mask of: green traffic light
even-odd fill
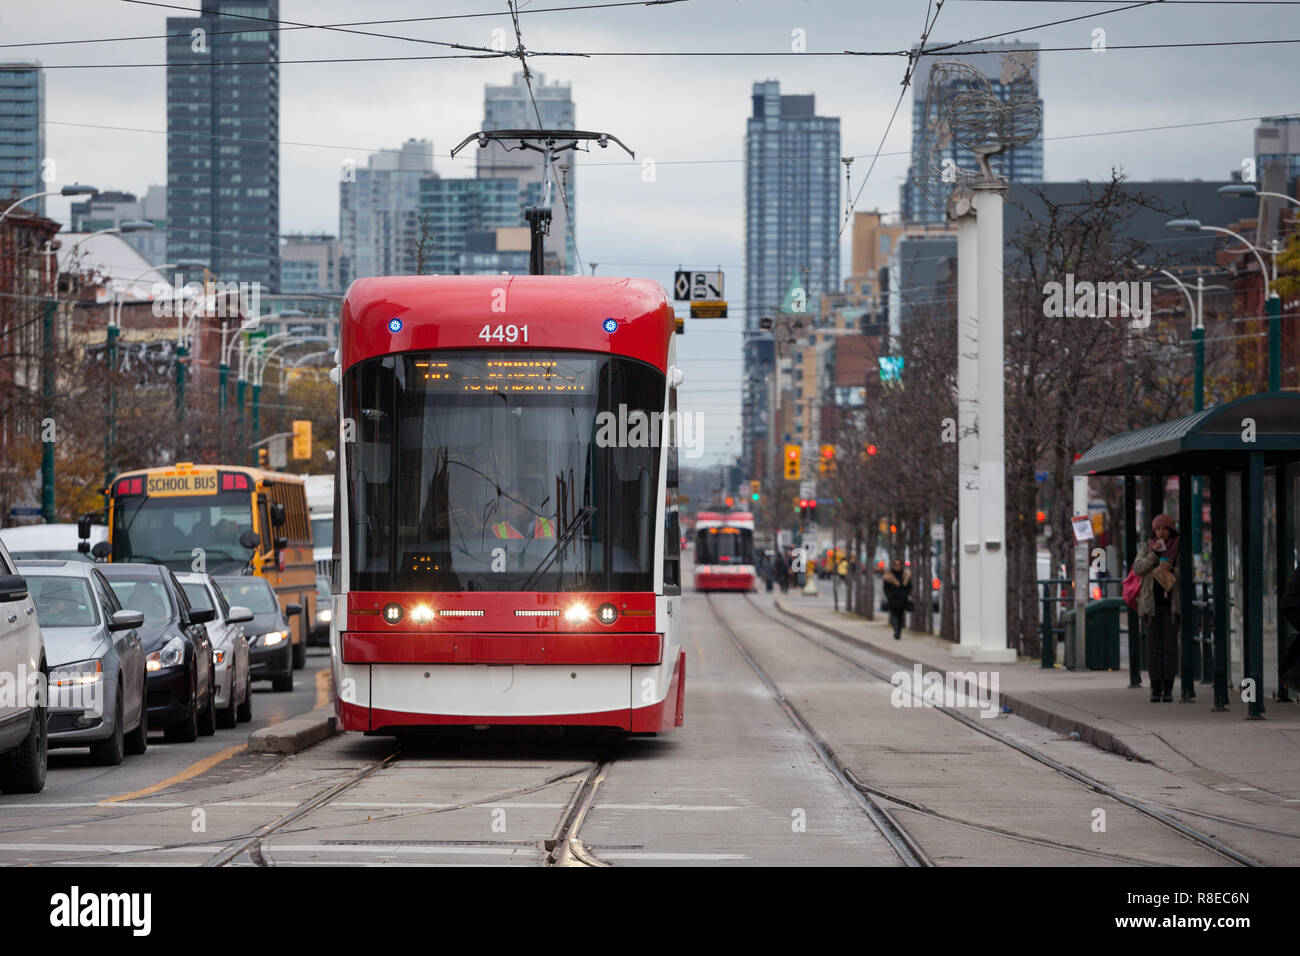
[[[751,501],[758,502],[760,497],[758,493],[751,493]]]

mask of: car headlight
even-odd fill
[[[330,623],[332,620],[332,610],[328,608],[325,608],[318,611],[317,616],[317,621],[320,623]]]
[[[148,671],[157,671],[165,667],[173,666],[183,662],[185,642],[181,636],[173,636],[161,649],[148,655],[146,659],[146,667]]]
[[[287,639],[289,635],[287,630],[277,630],[264,633],[260,635],[261,644],[265,647],[271,647],[276,646],[283,641]]]
[[[96,683],[102,680],[103,676],[102,660],[94,659],[60,666],[50,674],[49,685],[56,687],[70,687],[87,685]]]

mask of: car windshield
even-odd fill
[[[193,567],[197,549],[201,549],[208,573],[239,570],[247,563],[250,552],[239,543],[240,533],[253,530],[252,498],[248,492],[232,491],[206,495],[151,496],[133,495],[119,497],[114,504],[112,545],[113,562],[163,563],[176,571],[190,571]]]
[[[357,422],[358,441],[348,443],[346,460],[351,580],[353,589],[399,591],[648,590],[652,587],[658,478],[665,383],[663,374],[643,363],[619,357],[542,351],[461,351],[402,354],[367,360],[348,370],[343,386],[345,416]]]
[[[28,589],[36,608],[38,623],[41,628],[82,627],[96,625],[99,619],[89,587],[84,579],[64,576],[47,576],[26,574]]]
[[[171,599],[164,584],[158,580],[140,580],[118,579],[109,582],[124,609],[134,610],[143,614],[146,624],[158,624],[167,622],[173,618],[174,610]]]
[[[274,593],[263,579],[254,577],[242,578],[220,578],[217,582],[229,605],[247,607],[254,615],[278,611],[279,606]]]
[[[10,551],[15,561],[44,560],[75,561],[85,563],[93,563],[91,556],[74,550],[42,550]]]
[[[211,609],[215,610],[209,593],[206,587],[200,583],[182,583],[183,590],[192,607],[199,610]]]

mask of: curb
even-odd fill
[[[1067,737],[1072,733],[1077,733],[1080,740],[1102,750],[1108,751],[1137,762],[1152,763],[1151,759],[1139,753],[1110,731],[1049,710],[1036,702],[999,691],[1000,702],[1016,715]],[[871,643],[837,628],[821,623],[783,605],[779,599],[774,599],[774,605],[780,611],[826,633],[849,641],[870,652],[899,664],[911,667],[917,666],[947,674],[947,669]]]
[[[292,754],[299,753],[337,734],[336,721],[332,705],[330,705],[253,732],[248,739],[248,751],[255,753]]]

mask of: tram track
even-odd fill
[[[1263,866],[1261,862],[1228,846],[1212,836],[1185,824],[1170,815],[1171,808],[1153,806],[1120,791],[1023,743],[982,724],[951,707],[936,705],[931,708],[960,723],[969,729],[991,739],[1080,784],[1090,791],[1100,794],[1129,808],[1173,831],[1188,840],[1235,864],[1250,867]],[[1123,855],[1096,851],[943,814],[903,797],[865,783],[848,773],[846,777],[857,787],[875,797],[916,813],[960,825],[995,833],[1010,839],[1130,864],[1147,865],[1152,863]],[[810,630],[824,634],[869,654],[873,651],[870,645],[813,621],[809,621],[782,609],[781,616],[771,613],[746,593],[744,600],[758,615],[781,624],[791,632],[862,673],[892,685],[891,675],[869,665],[809,634]],[[714,607],[712,612],[721,619]]]
[[[840,762],[833,752],[789,700],[785,696],[767,672],[748,651],[732,626],[718,610],[711,594],[705,593],[706,601],[715,619],[748,665],[785,713],[787,717],[816,753],[825,767],[841,786],[844,792],[859,806],[888,843],[900,860],[908,867],[928,867],[934,864],[917,842],[872,795],[854,784],[848,774],[848,768]]]

